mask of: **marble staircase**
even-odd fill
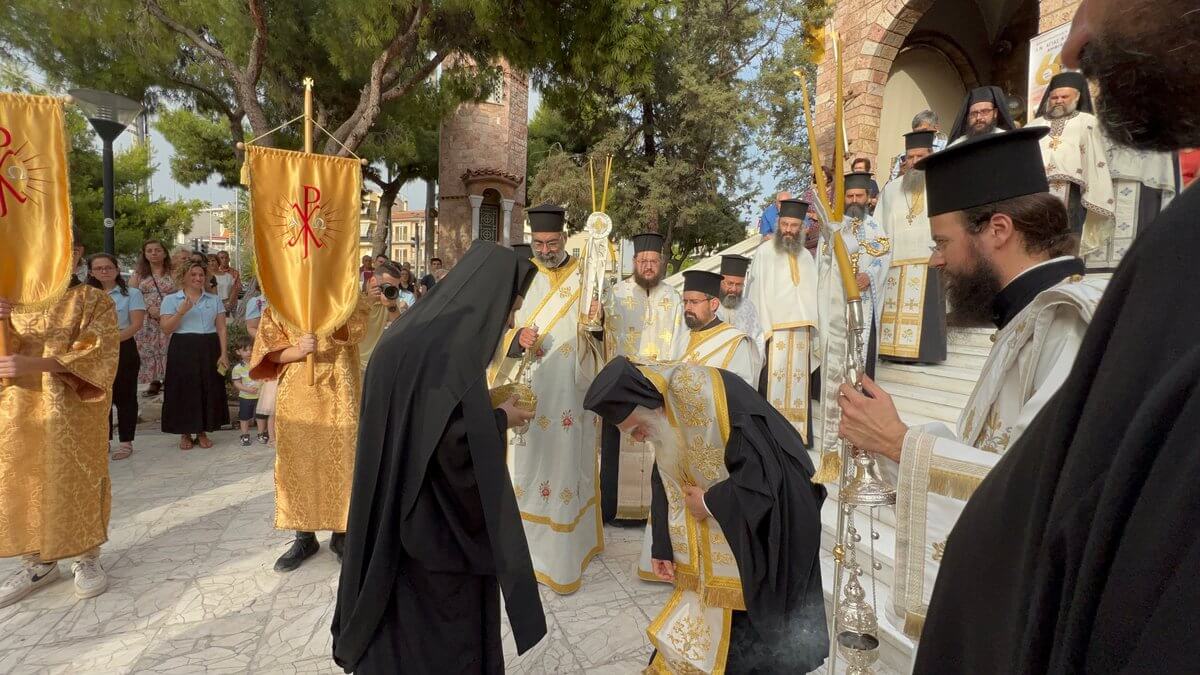
[[[911,425],[939,422],[953,428],[974,387],[991,347],[992,329],[951,329],[948,334],[948,358],[944,363],[933,365],[915,365],[880,362],[876,369],[877,381],[892,397],[904,421]],[[909,672],[914,644],[891,618],[888,610],[894,573],[895,527],[894,511],[889,507],[878,510],[874,528],[879,534],[875,549],[876,561],[882,566],[875,574],[875,606],[879,621],[880,658],[874,669],[879,674]],[[832,613],[834,570],[832,551],[836,538],[837,508],[836,487],[832,487],[822,513],[822,547],[820,558],[828,613]],[[720,255],[730,253],[751,256],[762,240],[757,234],[724,251],[699,261],[689,269],[719,271]],[[814,406],[814,428],[819,437],[821,431],[819,406]],[[682,287],[682,274],[667,277],[666,282],[678,287]],[[885,466],[883,472],[887,478],[894,479],[894,468]],[[845,672],[845,661],[839,658],[837,672]],[[861,561],[867,540],[865,536],[858,553]],[[814,451],[814,462],[819,461]]]

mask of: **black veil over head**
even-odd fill
[[[452,413],[461,405],[468,420],[487,418],[488,424],[475,424],[468,438],[494,558],[487,566],[494,570],[509,606],[528,606],[514,600],[516,595],[538,602],[536,586],[512,488],[502,489],[508,475],[504,465],[504,440],[495,432],[486,385],[486,367],[505,329],[513,303],[527,289],[536,271],[529,260],[520,260],[514,251],[489,242],[476,241],[454,268],[384,334],[373,353],[365,375],[350,511],[333,629],[335,661],[352,670],[369,645],[385,613],[401,558],[416,556],[422,542],[402,541],[405,520],[411,513],[428,465]],[[544,615],[511,618],[518,647],[526,650],[545,633]]]
[[[967,117],[971,106],[977,103],[988,101],[992,102],[997,110],[997,121],[996,125],[998,129],[1011,130],[1015,128],[1015,124],[1008,109],[1006,96],[1001,88],[997,86],[983,86],[971,90],[966,96],[954,124],[948,141],[953,141],[967,133]]]
[[[1080,73],[1072,71],[1063,71],[1053,77],[1045,90],[1035,116],[1042,118],[1046,117],[1051,92],[1056,89],[1069,87],[1077,90],[1080,96],[1076,110],[1094,115],[1094,108],[1089,87],[1086,78]]]

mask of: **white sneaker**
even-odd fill
[[[75,593],[78,598],[83,599],[95,597],[105,592],[108,586],[108,580],[106,574],[97,558],[80,558],[73,566]]]
[[[51,583],[60,578],[60,571],[57,563],[36,563],[23,565],[21,569],[13,573],[0,586],[0,608],[7,607],[20,601],[36,590]]]

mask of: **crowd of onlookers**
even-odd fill
[[[139,419],[139,388],[144,399],[162,398],[161,430],[179,436],[181,450],[212,447],[211,433],[230,426],[230,399],[236,400],[241,445],[270,444],[274,436],[275,382],[251,379],[250,365],[260,320],[268,304],[255,279],[244,281],[225,250],[210,254],[178,247],[171,251],[162,241],[148,240],[142,246],[130,277],[126,280],[117,257],[106,253],[91,254],[79,274],[80,279],[107,292],[115,303],[120,333],[120,359],[113,387],[113,415],[110,421],[110,439],[115,428],[118,443],[111,453],[112,460],[125,460],[134,452],[135,429]],[[367,302],[378,307],[382,322],[389,323],[413,305],[447,273],[438,257],[431,260],[429,273],[418,279],[410,263],[397,263],[383,256],[363,256],[358,282]]]

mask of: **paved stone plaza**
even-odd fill
[[[101,559],[111,578],[108,593],[91,600],[77,600],[73,593],[69,560],[59,564],[64,578],[14,606],[0,610],[0,673],[333,673],[330,629],[339,566],[327,546],[328,534],[318,535],[323,549],[296,572],[281,576],[271,567],[290,542],[289,534],[273,530],[273,449],[258,445],[242,449],[235,431],[217,432],[213,449],[178,450],[178,438],[141,428],[134,457],[112,464],[113,508],[108,540]],[[633,573],[640,545],[641,529],[606,528],[606,551],[590,565],[580,592],[564,598],[542,589],[549,633],[538,646],[518,659],[510,637],[505,642],[509,673],[637,673],[645,666],[651,650],[643,630],[670,590],[664,585],[639,581]],[[8,574],[18,562],[0,560],[0,573]]]

